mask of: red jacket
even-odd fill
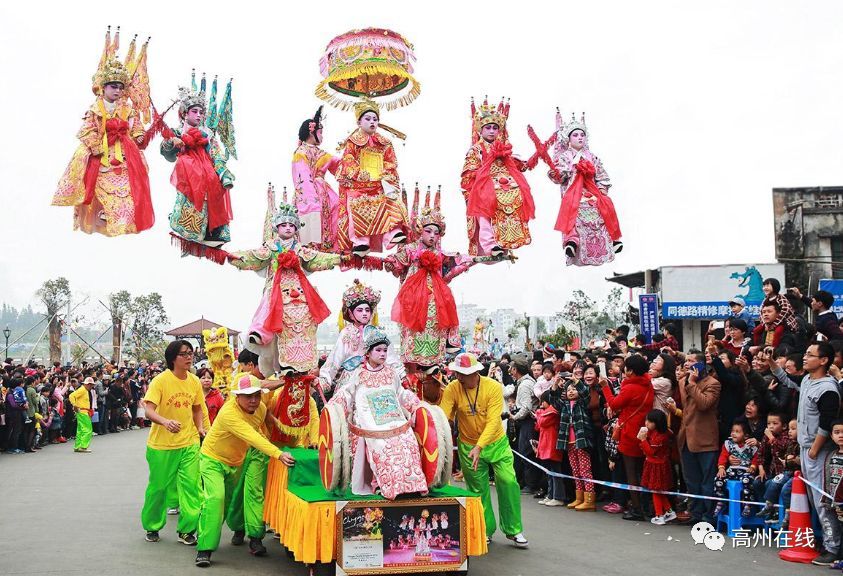
[[[640,445],[646,457],[646,461],[655,464],[670,463],[671,439],[672,435],[670,431],[663,433],[654,429],[648,431],[646,439],[641,441]]]
[[[621,427],[618,449],[620,454],[633,457],[643,457],[644,453],[641,448],[637,435],[640,429],[644,424],[647,414],[653,407],[654,392],[649,373],[642,376],[630,376],[622,379],[620,391],[617,396],[613,395],[611,387],[607,384],[603,386],[603,392],[607,404],[618,417],[618,423]]]
[[[207,396],[205,396],[205,403],[208,410],[209,420],[212,425],[218,413],[225,403],[225,399],[217,388],[212,388],[209,392]],[[210,431],[206,431],[207,434]]]
[[[548,405],[548,408],[536,410],[536,422],[535,427],[539,434],[538,444],[536,452],[537,457],[541,460],[549,460],[559,462],[563,461],[563,452],[557,449],[557,438],[560,422],[560,413],[554,408]]]

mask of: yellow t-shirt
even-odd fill
[[[266,416],[266,407],[262,402],[252,415],[241,409],[235,400],[227,402],[219,412],[211,428],[202,445],[201,453],[218,461],[230,466],[240,466],[245,458],[247,449],[251,446],[274,459],[280,457],[281,451],[271,443],[258,430],[263,423]],[[236,394],[231,396],[236,399]]]
[[[80,410],[91,410],[89,391],[83,386],[81,386],[70,394],[69,398],[71,405]]]
[[[505,436],[505,431],[501,418],[503,406],[503,394],[501,385],[496,381],[482,375],[477,389],[465,390],[458,380],[451,381],[444,391],[439,405],[449,420],[458,420],[459,440],[466,444],[483,448]]]
[[[196,375],[189,372],[184,380],[178,379],[171,370],[166,370],[151,381],[144,400],[156,404],[156,411],[164,418],[181,422],[181,428],[179,432],[174,434],[159,424],[153,423],[148,438],[147,447],[159,450],[171,450],[186,447],[199,442],[199,436],[193,418],[193,406],[204,406],[204,396],[200,380]]]

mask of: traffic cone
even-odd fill
[[[790,534],[810,534],[813,530],[808,497],[805,484],[799,471],[796,471],[793,478],[790,514],[790,522],[788,528]],[[807,544],[807,538],[801,538],[802,542],[796,545],[779,551],[779,556],[782,560],[801,563],[810,563],[820,554]]]

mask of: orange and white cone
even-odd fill
[[[805,484],[799,471],[796,471],[793,478],[791,500],[789,532],[793,534],[810,534],[813,530],[808,496]],[[810,546],[807,538],[800,538],[794,546],[779,551],[779,557],[783,560],[792,562],[809,563],[820,554]]]

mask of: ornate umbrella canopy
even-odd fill
[[[360,30],[353,30],[335,37],[328,45],[326,51],[320,60],[320,71],[323,79],[316,88],[316,95],[321,99],[343,110],[347,110],[361,98],[383,99],[385,109],[392,110],[407,105],[420,94],[420,84],[412,75],[415,58],[412,45],[401,35],[393,31],[380,28],[367,28]]]

